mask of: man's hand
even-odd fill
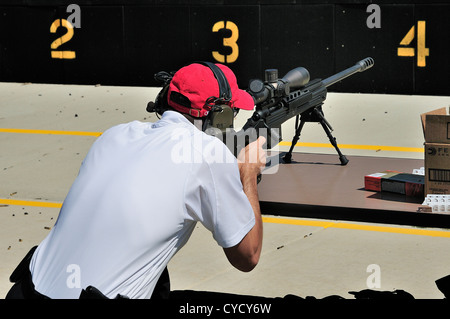
[[[237,158],[241,179],[245,189],[244,181],[247,181],[248,178],[252,178],[256,181],[256,177],[261,173],[264,168],[266,164],[266,152],[262,149],[262,145],[266,142],[266,138],[262,136],[255,141],[251,143],[241,150]]]
[[[236,246],[224,249],[226,255],[231,264],[239,270],[247,272],[252,270],[258,264],[262,246],[263,229],[257,189],[257,176],[260,174],[266,163],[266,152],[262,149],[262,145],[267,141],[264,137],[260,137],[255,142],[251,143],[241,151],[237,158],[243,189],[253,209],[255,216],[255,225],[240,242]]]

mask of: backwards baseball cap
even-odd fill
[[[172,79],[168,90],[167,99],[168,105],[180,112],[189,114],[194,117],[205,117],[211,109],[211,101],[218,99],[220,95],[219,84],[213,72],[208,66],[198,63],[193,63],[178,70],[174,75]],[[232,107],[251,111],[254,107],[254,101],[251,95],[244,90],[238,88],[236,77],[230,68],[221,64],[216,64],[222,71],[228,81],[231,92],[231,99],[227,101],[220,100],[221,104],[226,104]]]

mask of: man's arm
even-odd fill
[[[261,137],[256,141],[251,143],[244,149],[240,153],[238,157],[238,163],[240,176],[244,191],[253,209],[255,216],[255,225],[237,245],[229,248],[224,248],[225,253],[230,263],[236,268],[242,271],[247,272],[251,271],[258,264],[262,247],[263,229],[262,220],[260,210],[257,188],[257,177],[261,172],[265,165],[266,161],[266,154],[262,147],[265,142],[265,138]]]

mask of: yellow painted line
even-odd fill
[[[277,218],[269,217],[263,217],[263,222],[267,223],[286,224],[292,225],[311,226],[327,228],[349,229],[356,230],[370,231],[401,234],[416,235],[428,236],[435,237],[441,237],[450,238],[450,231],[442,231],[425,229],[415,228],[390,227],[386,226],[369,225],[335,222],[323,221],[319,221],[296,219]]]
[[[296,219],[278,218],[268,217],[262,216],[263,222],[269,223],[284,224],[294,225],[322,227],[327,228],[331,226],[335,222],[319,221],[298,219]]]
[[[418,148],[414,147],[408,147],[392,146],[370,145],[343,144],[338,144],[338,147],[342,149],[354,149],[363,150],[386,151],[410,152],[416,152],[423,153],[425,148],[421,147]],[[299,147],[315,147],[315,148],[319,147],[332,148],[333,146],[327,143],[315,143],[299,142],[294,146]],[[281,146],[291,146],[292,144],[291,142],[283,141],[278,144]]]
[[[5,133],[12,133],[33,134],[37,134],[58,135],[64,135],[85,136],[92,136],[96,137],[100,136],[103,132],[92,132],[76,131],[72,131],[50,130],[44,130],[24,129],[2,128],[0,128],[0,132]]]
[[[103,132],[95,132],[73,131],[49,130],[19,129],[6,128],[0,128],[0,133],[11,133],[34,134],[61,135],[88,136],[92,136],[96,137],[100,136]],[[338,144],[339,148],[344,149],[370,150],[377,151],[386,151],[409,152],[414,152],[423,153],[424,149],[420,147],[419,148],[413,147],[390,146],[372,145],[343,144]],[[317,143],[299,142],[294,146],[299,147],[328,148],[334,147],[328,143]],[[291,146],[293,143],[286,141],[281,141],[278,146]]]
[[[331,227],[335,228],[352,229],[368,231],[372,231],[393,233],[414,235],[418,235],[436,237],[443,237],[450,238],[450,231],[441,231],[424,229],[416,228],[407,228],[395,227],[379,226],[365,225],[346,223],[337,223]]]
[[[103,132],[95,132],[73,131],[51,130],[18,129],[10,128],[0,128],[0,133],[11,133],[34,134],[61,135],[88,136],[92,136],[96,137],[100,136]],[[370,150],[379,151],[386,151],[409,152],[414,152],[423,153],[424,149],[421,147],[418,148],[414,147],[386,146],[376,145],[368,145],[346,144],[338,144],[339,148],[346,149]],[[328,143],[317,143],[299,142],[294,146],[299,147],[328,148],[334,147]],[[291,146],[293,143],[286,141],[281,141],[278,146]]]
[[[0,205],[4,205],[23,206],[32,206],[39,207],[56,208],[60,208],[62,207],[62,203],[53,202],[37,201],[20,200],[6,199],[0,199]]]
[[[298,219],[267,217],[263,216],[262,219],[264,223],[269,223],[304,226],[323,227],[324,229],[329,228],[345,229],[369,231],[414,235],[450,238],[450,231],[442,231],[425,229],[415,228],[408,228],[358,224],[338,222],[322,221]],[[55,202],[35,201],[24,200],[2,199],[0,197],[0,205],[26,206],[30,206],[52,208],[62,208],[62,203]]]

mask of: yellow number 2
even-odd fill
[[[212,51],[212,55],[216,61],[223,63],[232,63],[236,61],[239,55],[239,48],[237,42],[239,36],[239,32],[238,28],[236,24],[230,21],[219,21],[214,24],[212,28],[212,32],[217,32],[222,29],[227,29],[231,31],[231,36],[223,39],[223,45],[231,48],[231,54],[226,56],[221,54],[217,51]]]
[[[56,19],[52,24],[50,28],[50,33],[56,33],[56,30],[60,27],[66,28],[67,32],[62,36],[55,40],[51,44],[51,57],[57,59],[75,59],[76,55],[75,56],[75,51],[64,51],[54,50],[63,44],[71,40],[74,34],[74,29],[70,22],[64,19]]]
[[[428,57],[430,53],[429,48],[426,48],[425,39],[426,21],[418,21],[417,26],[417,66],[422,67],[426,67],[426,57]],[[405,46],[410,45],[415,36],[415,26],[412,26],[411,28],[405,36],[400,43],[400,45]],[[415,52],[414,48],[408,47],[398,47],[398,56],[411,57],[415,56]]]

